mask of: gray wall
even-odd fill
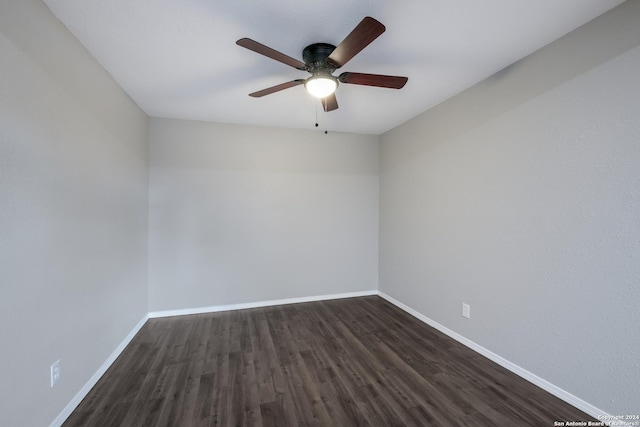
[[[378,235],[378,182],[379,148],[377,136],[278,129],[151,118],[150,135],[149,291],[150,311],[191,308],[373,290],[377,289]]]
[[[0,385],[0,423],[4,426],[46,426],[57,416],[147,312],[146,232],[147,226],[147,154],[148,120],[98,64],[39,0],[8,1],[0,3],[0,359],[2,370]],[[49,384],[49,366],[58,358],[62,364],[62,379],[52,390]]]
[[[614,414],[640,414],[640,175],[640,1],[626,3],[469,90],[385,134],[381,137],[380,290],[454,331],[599,408]],[[460,317],[462,302],[471,304],[471,320]]]

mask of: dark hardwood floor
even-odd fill
[[[150,319],[126,349],[68,419],[63,426],[282,426],[313,425],[322,426],[553,426],[555,421],[586,421],[592,418],[419,321],[377,296],[187,316]]]

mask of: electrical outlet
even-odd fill
[[[60,380],[61,374],[60,360],[58,360],[52,364],[50,368],[50,375],[51,387],[54,387],[56,383]]]
[[[470,305],[465,303],[462,303],[462,316],[466,318],[470,318]]]

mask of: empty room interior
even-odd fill
[[[68,0],[2,0],[0,7],[0,366],[0,425],[12,427],[126,425],[382,425],[640,425],[640,0],[389,2],[221,2],[197,0],[182,2],[75,2]],[[314,99],[311,85],[323,75],[336,91]]]

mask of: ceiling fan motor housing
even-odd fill
[[[304,48],[302,56],[308,72],[315,74],[319,72],[331,74],[335,71],[336,67],[331,66],[327,61],[328,56],[335,50],[336,46],[326,43],[315,43]]]

